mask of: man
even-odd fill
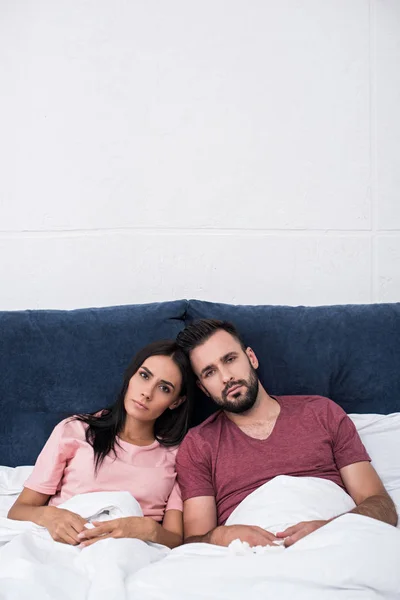
[[[199,386],[221,409],[198,426],[190,430],[180,447],[177,457],[177,472],[184,502],[184,520],[185,542],[203,542],[226,546],[238,538],[252,545],[271,545],[281,538],[288,547],[329,521],[311,521],[299,523],[275,535],[258,527],[241,525],[224,526],[226,519],[245,497],[272,478],[279,475],[318,477],[330,480],[345,489],[354,500],[356,507],[351,512],[371,517],[393,525],[397,523],[396,509],[376,472],[352,422],[343,410],[331,400],[318,396],[269,396],[257,377],[258,360],[253,350],[245,345],[233,325],[227,322],[204,319],[189,325],[177,337],[178,344],[188,354]]]

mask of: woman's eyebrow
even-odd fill
[[[170,386],[174,389],[175,389],[175,387],[173,383],[166,380],[160,380],[160,382],[166,384]]]
[[[175,387],[173,383],[163,379],[159,381],[170,386],[174,389],[175,389]],[[145,372],[146,370],[147,374],[153,377],[154,375],[147,367],[143,366],[141,367]]]

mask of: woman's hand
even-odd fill
[[[43,512],[40,519],[40,524],[47,529],[54,540],[65,544],[76,545],[80,543],[79,534],[85,530],[85,519],[73,512],[63,509],[55,507],[43,507]]]
[[[86,529],[79,534],[78,537],[82,547],[86,547],[100,540],[110,538],[135,538],[144,541],[155,541],[157,524],[152,518],[146,517],[126,517],[102,522],[93,522],[94,528],[90,529]]]

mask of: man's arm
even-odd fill
[[[394,503],[385,489],[377,473],[370,463],[364,461],[349,465],[340,469],[341,476],[347,490],[357,505],[351,512],[352,513],[370,517],[392,525],[396,526],[398,518]]]
[[[353,499],[357,506],[349,512],[354,514],[358,514],[379,520],[394,526],[397,524],[397,512],[394,504],[384,487],[377,473],[370,463],[366,461],[362,461],[346,466],[339,470],[346,489]],[[284,531],[277,533],[277,537],[285,540],[285,546],[290,546],[299,540],[333,520],[333,518],[328,520],[310,521],[302,522],[290,527]]]
[[[211,543],[211,533],[217,526],[217,515],[215,499],[213,496],[202,496],[188,499],[184,503],[184,543],[196,543],[200,542],[207,543]]]
[[[233,540],[237,539],[248,542],[250,546],[255,546],[260,545],[264,546],[273,544],[277,539],[274,535],[259,527],[243,525],[223,526],[217,526],[217,514],[215,498],[212,496],[202,496],[188,499],[184,503],[184,543],[208,543],[223,546],[228,546]]]

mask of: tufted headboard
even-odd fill
[[[18,311],[0,312],[0,465],[14,466],[33,463],[54,425],[65,416],[78,412],[95,410],[112,402],[119,387],[122,373],[133,355],[140,347],[155,339],[174,338],[187,322],[200,318],[213,318],[231,320],[256,353],[260,361],[259,374],[268,392],[275,394],[319,394],[331,397],[349,413],[381,413],[400,412],[400,303],[388,304],[311,307],[259,306],[238,306],[193,300],[180,300],[171,302],[66,311]],[[211,401],[199,393],[193,423],[199,423],[216,408]]]

